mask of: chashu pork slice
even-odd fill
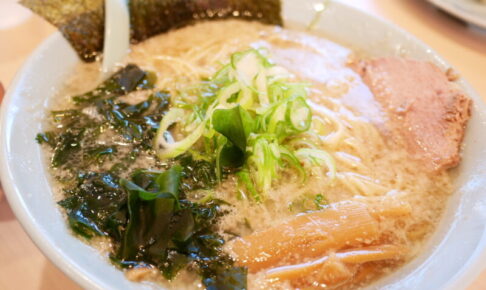
[[[405,143],[408,151],[413,157],[423,162],[426,168],[431,171],[447,169],[457,166],[460,160],[460,146],[463,139],[465,128],[471,113],[471,100],[449,79],[445,73],[432,63],[393,57],[387,57],[363,61],[359,65],[358,72],[388,115],[393,136]]]

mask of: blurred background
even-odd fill
[[[486,0],[342,0],[342,1],[388,21],[396,24],[414,35],[429,45],[454,66],[462,77],[468,80],[478,93],[486,100]],[[15,289],[43,289],[47,290],[66,289],[78,289],[80,288],[46,259],[25,234],[2,195],[0,187],[0,289],[6,290]],[[56,31],[53,27],[21,6],[14,0],[0,0],[0,82],[7,91],[16,72],[32,51],[51,34]],[[486,271],[467,289],[472,290],[486,289]],[[2,89],[0,85],[0,102],[2,97]]]

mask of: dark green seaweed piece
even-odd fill
[[[239,105],[231,109],[219,109],[214,112],[212,118],[212,122],[215,130],[224,136],[220,137],[219,151],[217,149],[220,168],[217,169],[220,171],[226,168],[237,168],[243,165],[245,161],[245,156],[248,138],[251,133],[255,132],[256,127],[256,123],[248,112]]]
[[[53,148],[56,144],[55,139],[55,135],[51,132],[46,132],[44,133],[38,133],[36,136],[35,140],[40,144],[46,144]]]
[[[215,186],[217,182],[215,167],[213,163],[205,160],[195,160],[191,154],[186,153],[176,158],[176,159],[183,169],[184,181],[184,187],[188,190],[207,189],[211,188]]]
[[[136,43],[158,34],[194,23],[201,20],[210,20],[232,18],[237,18],[247,20],[256,20],[267,24],[282,25],[281,12],[281,4],[279,0],[129,0],[131,31],[131,41]],[[41,16],[57,27],[74,48],[82,60],[89,62],[94,61],[103,48],[104,27],[104,0],[20,0],[22,4]]]
[[[70,158],[72,156],[81,149],[81,141],[85,133],[85,129],[81,128],[69,128],[67,131],[58,135],[51,162],[53,167],[57,167],[66,163]]]
[[[151,73],[142,70],[137,66],[133,64],[129,64],[121,69],[105,81],[92,91],[73,97],[73,100],[76,104],[89,103],[102,98],[117,97],[121,96],[136,90],[145,89],[150,89],[154,87],[155,79],[155,75]],[[70,112],[70,115],[74,114],[73,109],[68,111],[61,111],[64,112]]]
[[[233,267],[223,272],[217,276],[209,277],[203,280],[204,284],[208,290],[221,290],[223,289],[232,290],[247,289],[247,268],[241,267]]]
[[[227,138],[235,145],[245,153],[247,145],[247,140],[250,134],[254,132],[256,127],[256,123],[248,112],[240,106],[238,105],[231,109],[219,109],[214,112],[212,116],[212,122],[215,130]]]
[[[159,91],[151,94],[147,92],[147,99],[137,104],[132,105],[121,101],[118,97],[137,90],[152,89],[156,80],[154,74],[142,70],[135,65],[127,65],[92,91],[73,97],[76,107],[72,109],[51,112],[53,123],[56,129],[36,135],[37,143],[49,145],[53,150],[51,161],[52,166],[69,170],[75,173],[80,169],[85,170],[93,164],[103,164],[105,160],[117,160],[118,162],[113,169],[114,174],[125,167],[142,151],[151,151],[152,141],[160,122],[168,107],[170,97],[168,93]],[[113,138],[124,139],[128,144],[121,146],[115,142],[106,143],[106,140],[101,140],[103,134],[108,131],[115,133]],[[91,109],[91,113],[96,108],[97,116],[87,115],[83,109]],[[130,150],[119,150],[123,147],[131,146]]]
[[[175,166],[162,173],[141,170],[135,172],[130,180],[122,180],[121,184],[128,193],[128,220],[120,246],[112,258],[119,264],[128,267],[150,264],[156,266],[167,279],[171,279],[182,269],[195,264],[197,272],[201,275],[204,284],[209,289],[246,289],[246,269],[233,266],[233,261],[223,250],[224,240],[215,231],[215,223],[222,212],[217,201],[211,201],[203,205],[191,202],[185,199],[180,199],[179,190],[181,186],[182,170],[181,166]]]
[[[115,248],[110,257],[118,266],[128,268],[151,265],[157,267],[167,279],[172,279],[180,270],[188,268],[195,271],[201,276],[203,284],[209,289],[246,289],[246,268],[236,267],[232,259],[223,251],[224,239],[216,233],[215,226],[220,216],[225,213],[220,208],[220,201],[212,200],[203,204],[195,203],[185,199],[181,180],[183,176],[182,169],[178,164],[163,172],[140,170],[134,171],[129,180],[119,178],[113,174],[92,172],[80,173],[75,184],[65,191],[66,198],[58,203],[66,210],[70,227],[77,234],[88,239],[97,236],[109,236]]]
[[[66,198],[58,203],[66,210],[69,223],[74,232],[86,238],[90,238],[96,235],[107,235],[119,240],[121,236],[120,230],[125,224],[127,219],[126,214],[126,192],[119,187],[118,182],[118,177],[108,173],[99,173],[91,172],[89,173],[79,174],[77,183],[69,189],[65,190]]]
[[[86,152],[88,156],[88,158],[90,158],[95,162],[102,164],[105,160],[107,158],[114,155],[117,151],[117,147],[115,146],[108,146],[100,145],[92,148],[87,148]]]

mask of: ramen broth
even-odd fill
[[[308,102],[312,110],[312,134],[295,142],[306,142],[306,138],[315,141],[334,158],[336,169],[335,178],[329,178],[330,172],[326,170],[312,169],[305,183],[300,182],[295,172],[284,170],[281,177],[272,187],[262,203],[256,203],[241,192],[236,177],[231,175],[215,188],[212,194],[231,205],[224,208],[229,212],[222,217],[218,225],[219,233],[227,240],[234,241],[235,236],[243,237],[279,226],[294,219],[299,213],[316,211],[314,197],[321,196],[324,204],[337,204],[348,201],[366,205],[371,213],[377,212],[388,203],[402,203],[407,205],[408,213],[400,216],[371,214],[377,225],[379,237],[369,243],[363,242],[363,246],[397,245],[405,249],[399,258],[355,264],[344,263],[354,278],[337,283],[335,287],[350,288],[367,284],[411,260],[418,253],[438,222],[451,190],[451,178],[446,170],[429,173],[421,168],[422,164],[410,158],[402,143],[391,137],[386,115],[358,74],[351,69],[349,65],[359,57],[350,49],[315,35],[251,22],[228,20],[201,23],[154,37],[132,47],[126,63],[134,63],[143,69],[157,73],[157,87],[169,91],[173,97],[186,88],[212,76],[229,58],[232,53],[253,47],[265,52],[274,63],[288,70],[295,81],[310,84]],[[305,280],[268,279],[268,269],[295,263],[306,263],[320,257],[304,256],[280,260],[273,265],[248,273],[248,288],[253,289],[320,287],[324,286],[313,273]],[[78,65],[75,72],[63,91],[51,102],[51,109],[65,109],[73,106],[69,97],[93,89],[98,83],[99,63]],[[191,273],[180,273],[172,282],[166,282],[153,268],[128,270],[127,276],[134,280],[152,280],[177,289],[203,287]],[[156,168],[154,156],[141,155],[132,163],[132,168]],[[123,97],[126,102],[135,104],[148,97],[150,92],[140,91]],[[320,256],[328,256],[332,259],[339,259],[340,252],[330,249]],[[205,196],[205,191],[193,191],[189,197],[195,201]],[[235,243],[231,242],[225,247],[232,255]],[[122,141],[111,139],[107,134],[106,144]],[[353,249],[354,245],[350,244],[339,250]],[[59,200],[63,193],[58,189]]]

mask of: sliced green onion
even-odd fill
[[[176,157],[182,154],[187,151],[190,147],[196,143],[201,136],[203,132],[205,126],[204,122],[199,125],[195,130],[183,139],[177,142],[172,139],[170,133],[167,129],[173,124],[181,121],[185,115],[184,110],[177,108],[173,108],[167,113],[161,121],[156,136],[154,140],[154,147],[157,152],[159,159],[163,160]]]
[[[222,85],[228,82],[229,80],[228,74],[231,68],[231,66],[229,65],[224,65],[220,70],[215,73],[211,79],[214,83],[218,85]]]
[[[248,87],[253,87],[253,82],[255,78],[260,71],[262,66],[261,61],[258,56],[255,52],[255,50],[250,50],[245,53],[241,56],[235,54],[232,58],[232,65],[235,70],[238,80]]]
[[[162,120],[153,145],[160,159],[173,158],[189,150],[194,154],[215,163],[219,181],[224,169],[237,170],[238,182],[254,200],[261,202],[271,188],[272,184],[279,176],[279,171],[287,166],[297,171],[303,182],[307,179],[305,165],[319,166],[324,165],[328,168],[330,177],[335,178],[336,168],[333,157],[325,151],[320,150],[316,140],[303,138],[300,134],[310,130],[312,123],[312,111],[306,100],[308,84],[288,82],[290,75],[286,69],[274,65],[256,49],[235,53],[231,56],[230,63],[224,66],[207,81],[202,82],[199,87],[192,87],[182,94],[183,101],[172,103],[179,108],[172,108]],[[219,114],[232,111],[236,107],[243,112],[246,120],[251,120],[251,126],[246,126],[231,116],[223,119]],[[173,123],[181,123],[184,132],[188,132],[187,136],[179,141],[174,140],[168,130]],[[201,137],[203,148],[191,148]],[[230,159],[231,155],[239,158]]]
[[[217,100],[219,103],[218,105],[221,107],[226,107],[228,99],[234,94],[238,93],[241,89],[241,85],[237,82],[234,82],[229,85],[225,87],[220,90],[217,96]],[[209,114],[213,113],[211,112],[213,111],[209,110]]]
[[[325,165],[328,169],[331,177],[333,180],[336,176],[336,166],[334,158],[330,154],[323,150],[315,149],[303,148],[299,149],[295,152],[295,156],[301,160],[305,160],[305,159],[309,160],[313,164],[318,166]]]
[[[237,101],[238,104],[245,109],[248,110],[253,106],[254,102],[252,92],[251,90],[245,87],[243,87],[239,93]]]
[[[200,191],[206,193],[206,195],[195,202],[197,202],[199,204],[204,204],[214,199],[214,191],[210,190],[202,190]]]
[[[312,113],[310,108],[306,101],[303,97],[297,97],[291,101],[287,109],[287,114],[286,116],[287,120],[293,129],[298,132],[303,132],[309,130],[312,120]]]
[[[282,84],[279,83],[275,83],[268,86],[268,93],[269,101],[273,103],[277,102],[281,100],[283,96],[283,91]]]
[[[279,66],[273,66],[268,69],[267,70],[267,76],[272,78],[269,81],[269,83],[272,83],[279,79],[286,78],[288,78],[290,75],[288,71],[284,68]]]
[[[283,146],[279,147],[280,151],[280,155],[281,155],[283,160],[284,160],[290,165],[294,167],[298,172],[303,184],[307,179],[307,175],[305,171],[305,170],[301,164],[299,159],[296,157],[294,153],[285,147]]]
[[[258,94],[258,98],[261,106],[263,107],[267,106],[270,102],[269,101],[267,90],[267,81],[265,71],[262,69],[259,70],[261,71],[257,74],[255,82],[256,84],[256,89]]]
[[[267,136],[259,136],[254,141],[249,159],[249,164],[254,167],[253,173],[254,180],[256,181],[257,189],[265,194],[270,188],[272,183],[272,179],[276,177],[279,166],[278,162],[280,157],[280,151],[276,142],[265,138]]]
[[[238,176],[238,181],[240,185],[245,187],[249,192],[251,197],[256,201],[259,202],[261,201],[261,197],[257,190],[255,188],[253,182],[249,173],[247,169],[244,169],[235,174]]]
[[[268,124],[266,128],[267,132],[270,133],[276,133],[277,131],[277,125],[285,120],[286,113],[287,109],[287,105],[288,104],[284,103],[274,108],[273,112],[269,118]]]

